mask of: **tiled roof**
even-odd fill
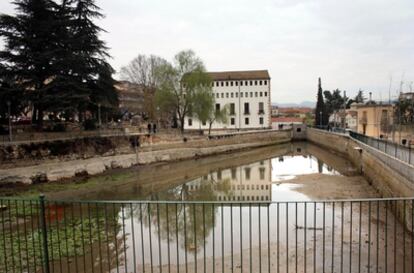
[[[265,70],[253,70],[251,71],[235,71],[213,72],[208,72],[209,76],[214,80],[247,80],[266,79],[270,79],[269,71]]]

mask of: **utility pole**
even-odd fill
[[[98,119],[99,129],[101,129],[101,124],[102,126],[101,119],[101,105],[102,104],[98,103]]]
[[[9,141],[12,142],[12,128],[11,113],[11,102],[9,101],[7,101],[8,113],[9,129]]]
[[[346,115],[347,117],[346,112],[346,103],[347,105],[346,98],[346,92],[344,89],[344,112],[343,127],[344,131],[346,128]]]

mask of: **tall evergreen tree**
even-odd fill
[[[8,94],[18,94],[18,90],[25,93],[24,98],[33,106],[33,121],[41,126],[44,112],[62,113],[67,116],[93,109],[97,103],[96,99],[105,100],[96,92],[102,92],[106,94],[112,106],[116,107],[118,98],[114,87],[107,84],[113,81],[112,76],[113,70],[105,60],[109,56],[105,44],[99,37],[99,33],[103,30],[95,24],[94,20],[103,17],[94,0],[63,0],[58,4],[52,0],[18,0],[14,2],[17,12],[16,16],[0,15],[0,36],[4,37],[6,44],[5,49],[0,52],[0,59],[5,71],[9,72],[7,76],[16,92],[8,92]],[[102,90],[103,80],[107,89]]]
[[[96,104],[104,104],[108,106],[116,107],[118,103],[117,93],[114,87],[109,85],[108,82],[114,82],[112,78],[113,68],[104,60],[109,56],[107,52],[107,48],[105,44],[99,37],[99,33],[104,30],[95,24],[93,20],[102,18],[103,16],[100,12],[100,8],[95,4],[95,0],[66,0],[62,2],[60,11],[64,16],[60,23],[61,27],[69,30],[62,39],[62,46],[60,52],[59,72],[56,79],[57,84],[54,92],[51,93],[52,99],[58,92],[64,98],[66,103],[61,110],[80,113],[80,118],[86,110],[96,110]],[[105,79],[107,89],[102,90],[102,79]],[[102,92],[106,94],[98,95],[98,92]]]
[[[55,12],[56,6],[55,2],[48,0],[17,0],[13,2],[16,6],[17,16],[12,16],[4,14],[0,16],[0,35],[5,39],[5,49],[0,51],[0,59],[7,72],[7,77],[13,84],[9,100],[16,101],[15,95],[19,95],[24,92],[25,96],[17,98],[22,104],[29,99],[33,107],[33,120],[40,123],[43,118],[43,112],[47,107],[43,100],[49,81],[53,76],[53,71],[51,67],[53,64],[53,57],[56,47],[56,16]]]
[[[321,79],[320,77],[318,80],[318,86],[317,101],[315,113],[315,126],[326,125],[327,123],[327,115],[324,100],[322,88]]]

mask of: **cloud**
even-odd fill
[[[315,100],[318,76],[322,77],[324,89],[340,88],[348,91],[352,96],[360,88],[372,91],[375,98],[385,97],[388,92],[390,74],[394,77],[393,95],[403,72],[407,81],[414,81],[414,35],[414,0],[363,0],[349,1],[323,0],[240,0],[236,2],[228,0],[195,1],[187,0],[177,0],[173,1],[149,0],[100,0],[96,2],[107,16],[99,23],[109,32],[102,35],[103,39],[107,41],[112,57],[111,62],[117,70],[139,54],[154,54],[170,59],[181,49],[192,48],[203,59],[210,70],[252,69],[269,69],[272,77],[272,101],[277,102],[299,102],[303,100]],[[13,12],[12,6],[5,1],[1,1],[0,8],[1,12]]]

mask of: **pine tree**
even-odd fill
[[[325,125],[327,124],[327,120],[326,115],[327,117],[325,106],[323,95],[322,87],[321,82],[321,78],[319,78],[318,81],[318,86],[317,101],[315,113],[315,126]]]
[[[17,103],[16,94],[21,105],[30,100],[33,107],[33,121],[41,124],[43,117],[43,113],[47,107],[43,100],[49,81],[53,76],[53,71],[51,67],[53,64],[53,54],[56,48],[55,36],[56,32],[55,24],[56,20],[55,13],[56,5],[53,1],[45,0],[17,0],[13,2],[16,6],[17,16],[0,15],[0,35],[5,39],[5,46],[4,50],[0,51],[0,59],[8,73],[8,77],[11,83],[12,89],[9,94],[11,95],[10,100]],[[23,97],[20,96],[24,93]]]
[[[8,97],[11,93],[18,98],[23,105],[30,102],[33,108],[33,121],[41,127],[44,113],[50,112],[63,114],[68,117],[91,109],[97,103],[96,99],[105,100],[96,92],[103,92],[112,106],[116,107],[118,98],[114,87],[106,84],[107,89],[103,90],[101,85],[104,78],[106,83],[113,82],[112,76],[113,70],[105,59],[109,56],[104,42],[99,39],[99,32],[104,31],[92,21],[103,17],[94,0],[63,0],[58,4],[51,0],[15,0],[17,15],[13,16],[5,15],[0,16],[0,34],[6,42],[5,50],[0,51],[0,59],[15,92],[7,91]],[[25,92],[24,101],[19,93]],[[1,94],[7,94],[2,87]]]
[[[104,62],[99,66],[98,76],[97,80],[90,86],[91,94],[91,99],[90,110],[95,113],[96,117],[98,113],[98,106],[102,107],[101,108],[101,114],[105,113],[108,114],[114,114],[118,108],[119,102],[118,94],[114,87],[115,81],[112,77],[112,75],[114,72],[111,66],[108,63]]]
[[[115,81],[112,79],[113,69],[105,60],[108,56],[106,44],[99,37],[99,33],[104,31],[92,21],[104,17],[100,12],[100,8],[95,4],[95,0],[67,0],[62,2],[61,13],[66,16],[61,20],[61,27],[69,30],[62,39],[63,43],[60,52],[59,50],[60,60],[59,65],[60,71],[56,79],[57,85],[52,95],[59,94],[65,99],[66,105],[62,105],[64,110],[69,112],[78,113],[82,119],[82,113],[88,110],[95,111],[98,104],[104,104],[108,106],[115,107],[118,103],[117,93],[113,86],[106,84],[106,89],[102,91],[102,83],[97,83],[104,78],[106,83]],[[99,91],[106,94],[98,95]]]

